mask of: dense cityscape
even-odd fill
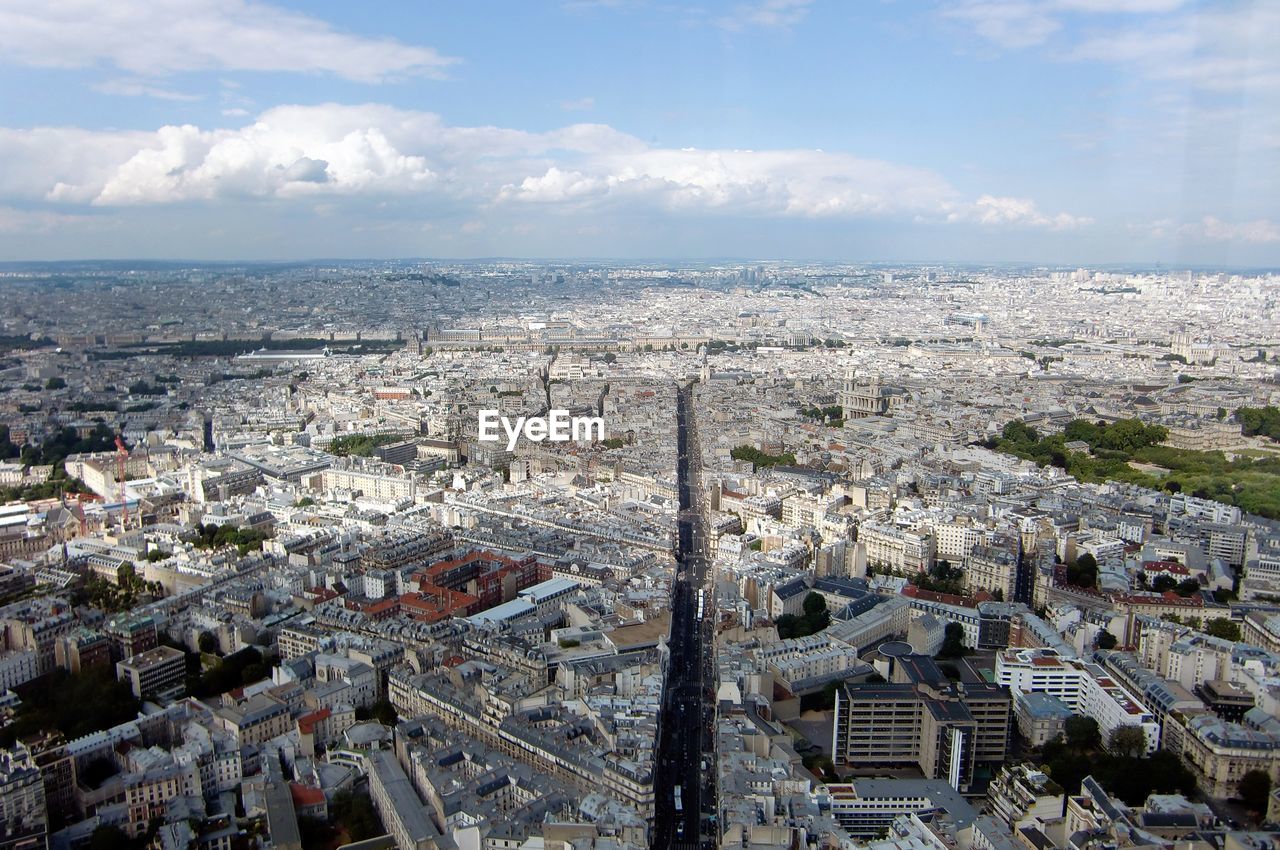
[[[674,847],[911,850],[1167,847],[1230,850],[1270,846],[1266,826],[1280,820],[1280,302],[1274,273],[1189,270],[746,263],[462,262],[401,261],[298,264],[14,263],[0,268],[0,487],[0,723],[0,847],[378,847],[507,850]],[[603,424],[570,440],[545,427],[558,413]],[[524,425],[512,444],[481,432],[483,412]]]
[[[0,850],[1280,850],[1280,4],[1274,0],[590,0],[355,3],[271,0],[0,0]]]

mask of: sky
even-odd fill
[[[546,0],[311,2],[232,0],[0,0],[0,260],[140,258],[231,260],[339,257],[718,258],[917,262],[1280,266],[1280,3],[1171,0]]]

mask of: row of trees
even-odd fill
[[[837,404],[820,407],[816,406],[800,409],[801,416],[820,422],[830,420],[833,424],[843,422],[844,415],[842,406]]]
[[[109,613],[131,610],[146,596],[157,598],[164,594],[160,582],[148,582],[138,573],[134,563],[125,561],[117,570],[115,584],[91,571],[87,573],[81,586],[72,593],[72,603],[78,605],[89,605]]]
[[[388,434],[372,435],[357,434],[339,436],[329,444],[328,451],[337,456],[361,456],[368,457],[373,455],[376,448],[403,440],[405,436]]]
[[[1048,743],[1041,750],[1042,769],[1064,789],[1077,789],[1084,778],[1091,775],[1112,793],[1125,802],[1134,805],[1140,804],[1152,793],[1172,793],[1195,794],[1196,780],[1176,754],[1164,749],[1145,756],[1146,738],[1140,727],[1123,726],[1113,730],[1104,749],[1098,723],[1094,718],[1076,715],[1066,720],[1064,737]]]
[[[1177,755],[1167,750],[1146,754],[1146,735],[1139,726],[1125,725],[1112,729],[1104,748],[1098,723],[1094,718],[1077,715],[1067,719],[1063,737],[1048,743],[1042,748],[1043,770],[1064,789],[1075,789],[1086,776],[1092,775],[1109,791],[1130,805],[1142,804],[1151,793],[1179,793],[1192,796],[1198,792],[1195,778]],[[1270,777],[1264,770],[1250,770],[1237,781],[1236,794],[1246,808],[1262,816],[1267,810],[1271,785]]]
[[[1066,564],[1065,575],[1067,584],[1083,588],[1095,588],[1097,583],[1098,566],[1095,556],[1089,553],[1084,553],[1074,560]]]
[[[187,684],[190,695],[200,698],[217,696],[237,688],[249,685],[271,676],[271,666],[258,650],[250,646],[220,659],[204,672],[200,672],[200,656],[187,652]],[[201,645],[203,650],[205,643],[202,636]]]

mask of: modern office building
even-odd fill
[[[837,690],[833,734],[833,758],[843,770],[916,765],[927,779],[944,779],[960,792],[970,792],[985,782],[1007,754],[1011,724],[1011,696],[1008,688],[983,681],[976,673],[956,681],[949,679],[932,659],[918,654],[898,657],[888,683],[845,683]]]
[[[184,687],[186,656],[179,650],[166,646],[159,646],[116,663],[117,678],[128,683],[134,695],[140,699],[151,697],[171,697],[180,695]]]

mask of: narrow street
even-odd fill
[[[714,836],[703,837],[704,827],[715,813],[714,769],[712,765],[714,692],[711,670],[711,599],[703,599],[703,618],[699,618],[699,594],[704,588],[706,576],[705,530],[703,525],[700,489],[701,461],[690,388],[680,388],[677,402],[678,480],[679,501],[677,571],[672,588],[672,623],[669,641],[670,661],[665,688],[655,781],[656,813],[652,847],[660,849],[714,847]]]

